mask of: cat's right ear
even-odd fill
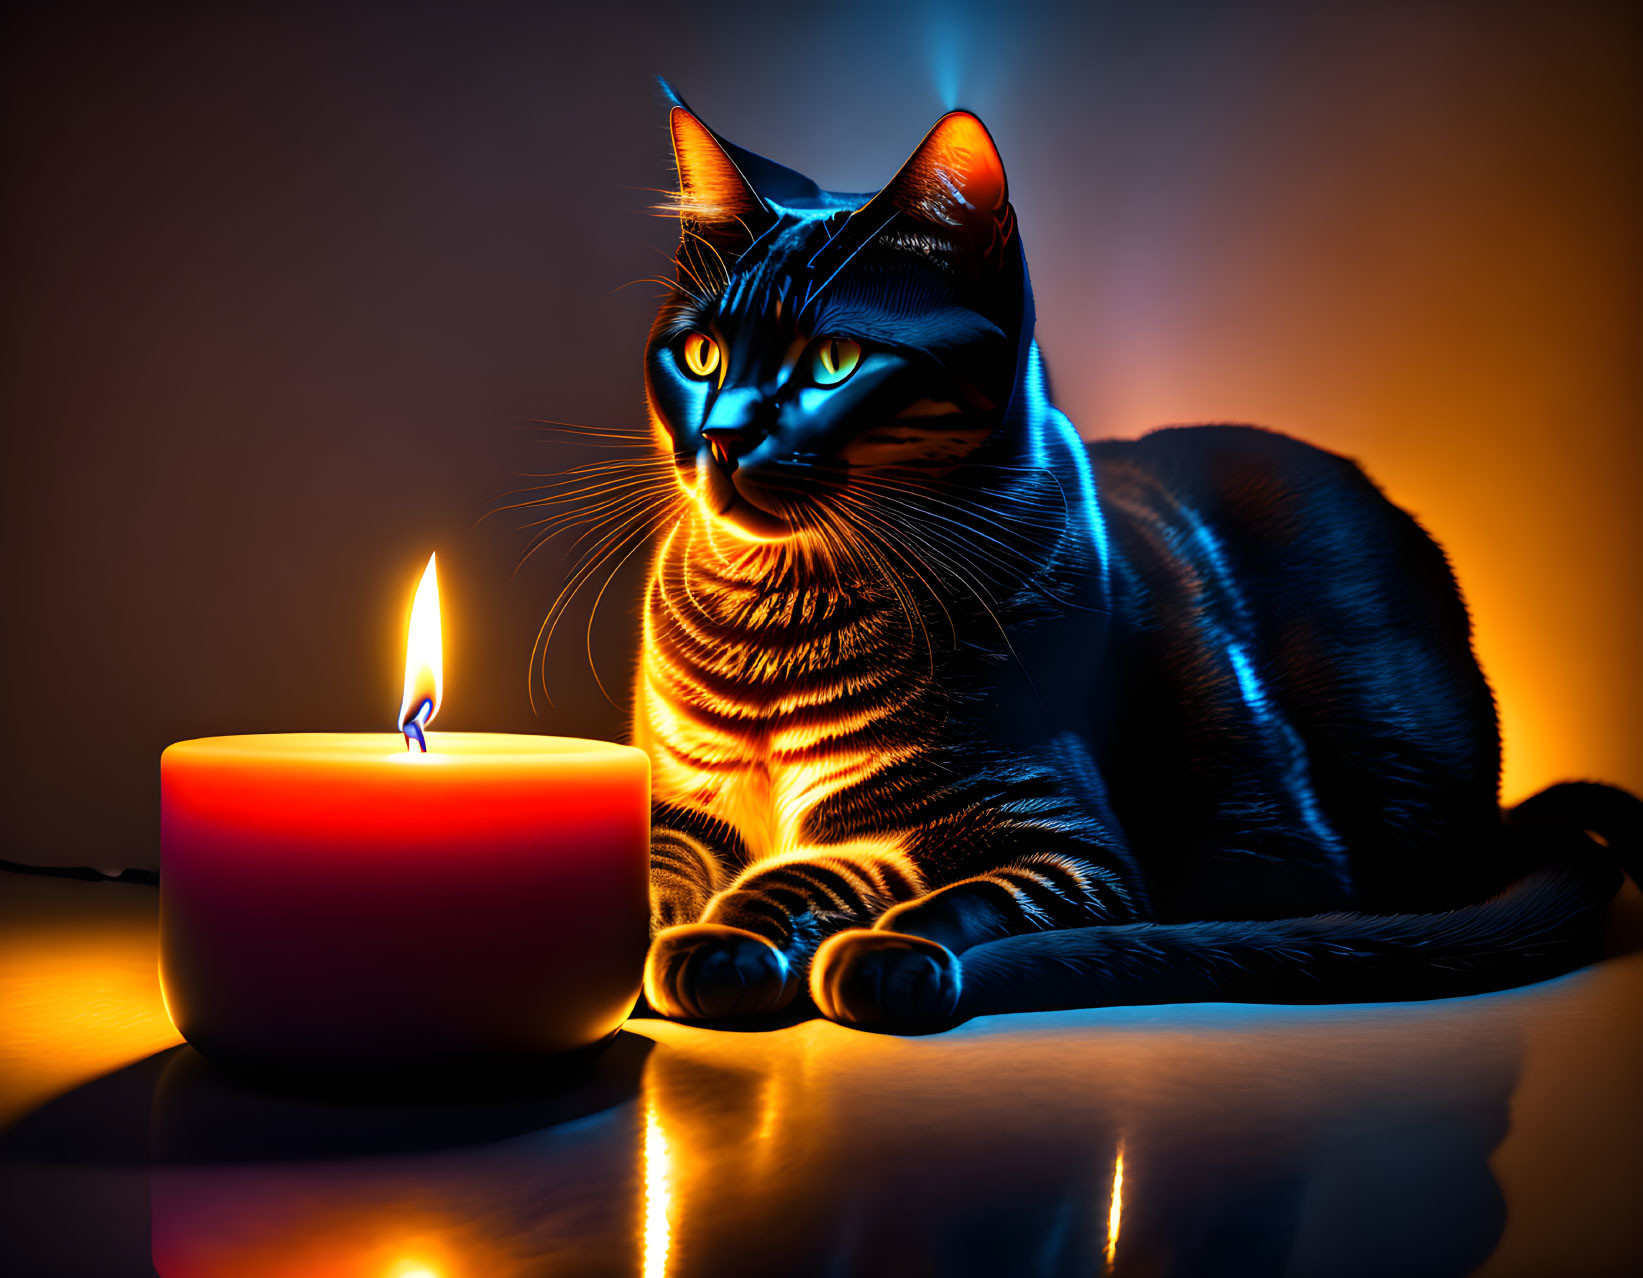
[[[739,232],[752,236],[754,224],[768,216],[766,206],[718,138],[683,106],[675,106],[670,111],[670,128],[678,177],[678,190],[670,207],[677,212],[687,233],[704,234],[711,238],[733,237]]]

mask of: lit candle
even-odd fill
[[[599,1043],[614,1033],[637,1000],[647,939],[649,763],[642,751],[605,742],[537,736],[427,731],[442,698],[442,667],[435,564],[430,557],[409,623],[404,696],[397,733],[248,735],[179,742],[162,753],[161,981],[168,1011],[179,1032],[206,1056],[227,1063],[301,1072],[376,1072],[523,1062]]]

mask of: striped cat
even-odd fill
[[[887,186],[872,196],[838,194],[724,141],[675,98],[669,121],[678,170],[676,271],[647,345],[646,397],[675,498],[650,574],[632,735],[654,763],[653,938],[644,990],[660,1014],[706,1020],[776,1011],[807,992],[824,1015],[855,1025],[934,1026],[977,1012],[1206,998],[1323,999],[1424,996],[1516,982],[1585,962],[1620,874],[1583,830],[1636,848],[1637,801],[1605,787],[1555,787],[1503,823],[1497,804],[1499,748],[1494,702],[1471,652],[1468,616],[1440,549],[1350,461],[1279,435],[1239,425],[1162,430],[1135,441],[1086,444],[1049,399],[1020,239],[1000,158],[981,121],[962,111],[942,117]]]

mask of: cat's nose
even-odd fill
[[[736,388],[723,391],[714,402],[700,432],[715,461],[728,472],[735,470],[737,459],[755,447],[768,433],[760,419],[765,414],[761,396],[751,388]]]
[[[709,426],[702,429],[701,434],[707,443],[715,461],[727,470],[734,470],[738,458],[757,444],[764,434],[750,426]]]

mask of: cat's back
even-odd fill
[[[1146,546],[1194,572],[1219,576],[1240,593],[1261,592],[1268,597],[1247,600],[1257,613],[1290,604],[1297,608],[1322,606],[1332,597],[1331,580],[1345,588],[1344,604],[1360,599],[1363,591],[1414,579],[1429,588],[1422,620],[1464,640],[1470,628],[1444,554],[1412,516],[1390,501],[1355,461],[1287,435],[1250,425],[1216,425],[1164,427],[1132,440],[1098,440],[1089,447],[1103,509],[1119,549],[1146,558]]]
[[[1088,445],[1104,505],[1172,508],[1215,522],[1234,512],[1248,533],[1281,537],[1295,520],[1327,514],[1337,517],[1385,516],[1396,510],[1355,461],[1296,438],[1260,427],[1234,423],[1161,427],[1134,439],[1096,440]]]
[[[1248,426],[1169,427],[1130,441],[1100,441],[1089,446],[1111,549],[1116,651],[1128,666],[1118,739],[1130,743],[1153,738],[1150,762],[1113,763],[1139,786],[1163,758],[1179,759],[1212,790],[1222,777],[1245,773],[1249,746],[1225,725],[1268,720],[1262,739],[1293,739],[1305,789],[1352,851],[1358,902],[1403,902],[1409,872],[1457,841],[1476,845],[1479,828],[1494,821],[1499,744],[1493,701],[1471,650],[1469,617],[1443,552],[1412,517],[1389,500],[1354,461],[1285,435]],[[1289,785],[1277,767],[1255,791]],[[1437,878],[1425,882],[1443,897]]]

